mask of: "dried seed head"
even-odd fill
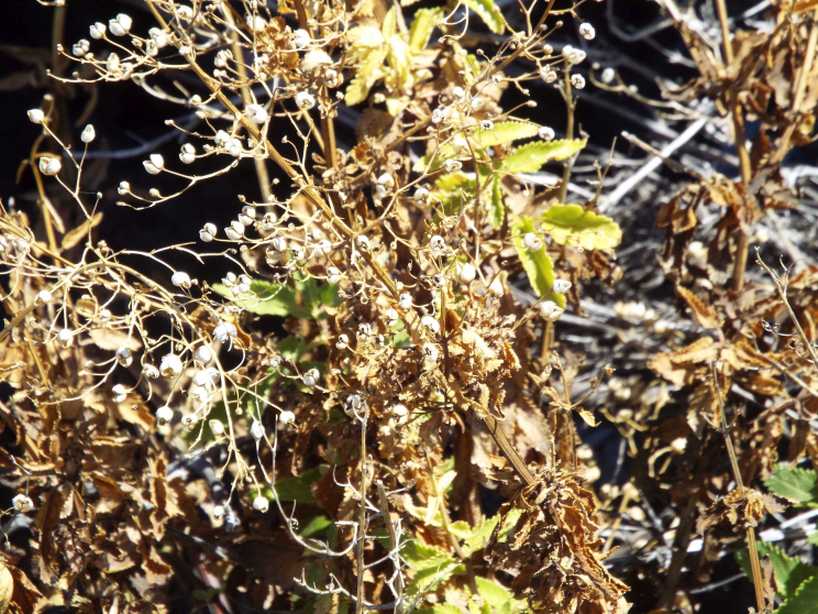
[[[16,494],[12,500],[12,504],[15,510],[20,513],[27,513],[33,511],[34,507],[34,504],[32,500],[29,496],[22,494]]]
[[[161,358],[159,369],[162,376],[167,377],[174,377],[179,375],[183,369],[183,363],[180,357],[172,352],[165,355]]]

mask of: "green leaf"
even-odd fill
[[[409,46],[412,51],[420,51],[426,48],[428,44],[434,29],[440,21],[443,14],[441,8],[423,8],[416,11],[409,33]]]
[[[478,593],[483,600],[484,604],[489,606],[488,611],[498,614],[522,612],[526,610],[526,605],[524,601],[515,599],[513,594],[503,586],[496,582],[480,576],[475,576],[475,582],[477,586]]]
[[[243,294],[234,293],[233,289],[221,284],[214,284],[213,290],[245,310],[258,315],[268,315],[309,319],[318,319],[325,307],[332,307],[338,305],[337,289],[333,286],[312,278],[295,280],[291,286],[263,280],[252,280],[250,286],[250,292]]]
[[[505,26],[505,21],[499,8],[494,4],[493,0],[463,0],[463,4],[473,11],[479,16],[492,32],[499,34],[503,33]]]
[[[787,599],[780,607],[775,610],[775,614],[814,614],[818,600],[818,576],[813,576],[804,580],[792,596]]]
[[[373,49],[365,55],[363,62],[359,65],[355,76],[350,82],[345,93],[345,101],[347,105],[352,106],[359,104],[365,101],[371,88],[382,76],[381,68],[387,56],[389,48],[386,44],[381,47]]]
[[[795,503],[804,504],[815,504],[818,499],[818,475],[815,470],[791,467],[780,463],[765,481],[767,488],[775,494]]]
[[[326,465],[307,470],[299,476],[279,478],[275,481],[275,494],[271,488],[265,488],[262,493],[269,499],[274,501],[276,493],[280,501],[285,502],[294,502],[302,504],[311,504],[315,502],[312,492],[312,485],[319,480],[327,469]]]
[[[536,136],[541,126],[533,122],[521,120],[509,120],[497,122],[490,128],[479,128],[469,135],[470,140],[477,147],[483,148],[510,144],[515,141]]]
[[[543,230],[556,242],[562,245],[577,246],[587,249],[596,249],[610,251],[620,243],[622,236],[621,228],[609,217],[586,210],[579,204],[558,204],[550,207],[541,217],[539,221]]]
[[[464,565],[458,561],[448,552],[439,548],[422,542],[417,539],[407,542],[402,551],[402,558],[406,561],[412,572],[412,578],[406,588],[406,594],[411,597],[418,598],[427,593],[435,590],[455,574],[463,573],[465,569]]]
[[[333,525],[333,521],[324,515],[318,515],[311,519],[309,522],[300,533],[300,537],[305,538],[311,537],[311,536],[321,532]]]
[[[492,192],[490,217],[490,221],[493,228],[497,229],[501,227],[506,213],[502,190],[501,179],[499,175],[495,175],[492,182]]]
[[[798,559],[787,555],[784,550],[770,543],[758,542],[758,548],[759,554],[768,558],[772,565],[778,593],[782,596],[792,595],[805,579],[818,575],[818,568],[804,563]]]
[[[584,147],[587,141],[583,139],[572,139],[574,140],[538,141],[525,144],[513,150],[501,162],[499,170],[506,173],[529,173],[538,171],[545,164],[552,161],[561,161],[572,157]]]
[[[525,245],[524,238],[526,234],[532,233],[542,238],[541,234],[535,230],[532,218],[523,215],[512,223],[512,241],[532,287],[540,298],[551,300],[564,309],[566,303],[564,295],[554,292],[553,287],[555,279],[553,263],[546,250],[543,241],[543,246],[536,250],[531,250]]]

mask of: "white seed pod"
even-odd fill
[[[538,133],[539,138],[546,141],[550,141],[554,139],[556,135],[554,129],[549,126],[543,126],[539,128]]]
[[[43,175],[50,176],[55,176],[60,172],[62,165],[60,158],[52,155],[39,157],[38,168]]]
[[[126,386],[122,384],[117,384],[112,387],[111,391],[112,393],[114,402],[119,403],[123,402],[127,397],[128,390]]]
[[[142,371],[143,375],[149,380],[153,380],[157,379],[160,375],[158,368],[154,365],[149,363],[143,364]]]
[[[611,67],[607,67],[601,72],[600,79],[603,83],[608,84],[612,83],[616,77],[616,71]]]
[[[157,175],[161,173],[165,165],[163,155],[156,153],[149,155],[149,159],[143,161],[143,166],[146,171],[147,172],[152,175]]]
[[[306,386],[311,387],[316,386],[319,380],[320,376],[320,372],[316,368],[312,368],[305,373],[302,377],[302,381]]]
[[[199,346],[194,354],[194,359],[199,363],[206,365],[210,363],[213,359],[214,355],[213,351],[210,346],[206,345]]]
[[[309,73],[313,72],[323,66],[329,65],[333,63],[332,59],[323,49],[311,49],[302,58],[300,67],[302,71]]]
[[[45,115],[42,109],[38,108],[32,108],[27,111],[27,116],[30,121],[35,124],[42,124],[45,118]]]
[[[327,268],[327,281],[331,284],[336,284],[340,282],[341,276],[341,271],[337,267],[331,266]]]
[[[34,504],[32,500],[29,496],[22,494],[16,494],[12,500],[12,504],[15,510],[20,513],[27,513],[33,511],[34,507]]]
[[[429,189],[424,186],[420,186],[414,191],[413,198],[419,201],[423,201],[428,197],[430,193]]]
[[[370,245],[369,238],[365,235],[359,235],[356,240],[356,245],[357,243],[358,248],[365,251],[369,249]]]
[[[552,45],[545,42],[542,46],[542,50],[544,55],[549,56],[553,54],[554,50]]]
[[[161,405],[163,406],[156,410],[156,423],[160,425],[165,424],[170,424],[173,420],[173,410],[166,405]]]
[[[253,500],[252,505],[253,509],[261,513],[266,513],[269,508],[269,501],[263,494],[258,494]]]
[[[542,316],[546,319],[550,321],[556,321],[560,316],[563,312],[563,309],[558,306],[554,301],[547,300],[540,303],[540,312]]]
[[[399,297],[399,305],[402,309],[407,310],[412,308],[413,302],[412,296],[408,293],[404,292]]]
[[[591,23],[584,22],[579,25],[579,32],[580,36],[586,40],[593,40],[596,35],[595,29]]]
[[[123,196],[129,193],[131,189],[131,187],[128,181],[121,181],[118,185],[117,189],[117,193],[121,196]]]
[[[469,262],[465,262],[458,266],[458,276],[461,282],[467,284],[472,282],[476,277],[477,272],[475,267]]]
[[[391,410],[393,414],[399,418],[402,418],[408,415],[409,412],[407,407],[401,403],[397,403],[392,406]]]
[[[165,30],[155,27],[149,29],[148,33],[153,43],[156,45],[157,49],[161,49],[169,44],[169,39],[168,34]]]
[[[543,247],[543,242],[541,238],[534,233],[528,232],[523,237],[523,242],[526,248],[531,251],[537,251]]]
[[[132,26],[132,19],[128,14],[120,13],[108,21],[108,29],[112,35],[120,37],[128,34]]]
[[[303,110],[307,110],[311,109],[315,106],[316,102],[315,97],[311,93],[304,91],[299,91],[295,96],[295,102],[298,107]]]
[[[223,49],[218,51],[214,59],[214,66],[218,68],[226,68],[228,64],[233,58],[231,51],[227,49]]]
[[[57,335],[57,339],[61,345],[65,347],[69,347],[73,340],[74,332],[68,328],[64,328],[59,331]]]
[[[251,30],[255,32],[261,32],[267,27],[267,23],[265,19],[257,14],[252,15],[246,15],[246,21]]]
[[[552,288],[555,293],[565,294],[572,286],[571,280],[564,279],[556,279],[553,284]]]
[[[222,320],[214,329],[213,335],[216,340],[221,343],[226,343],[233,340],[237,335],[237,330],[234,324]]]
[[[224,147],[229,139],[230,139],[230,135],[225,131],[220,129],[215,133],[214,140],[215,144],[221,147]]]
[[[254,440],[258,443],[263,438],[265,433],[264,428],[260,421],[256,420],[252,421],[250,429],[250,433]]]
[[[131,350],[127,347],[122,346],[117,349],[115,355],[116,360],[119,365],[125,368],[129,367],[133,361],[133,356]]]
[[[184,143],[180,149],[179,158],[182,163],[187,165],[191,164],[195,161],[196,157],[196,150],[195,146],[191,143]]]
[[[234,157],[241,157],[243,150],[241,140],[235,137],[230,137],[225,143],[224,147],[228,154]]]
[[[245,113],[252,122],[258,125],[263,125],[268,121],[269,115],[265,107],[259,104],[253,103],[245,107]]]
[[[433,235],[429,241],[429,245],[430,249],[434,254],[439,255],[445,252],[447,247],[445,239],[439,235]]]
[[[81,141],[85,144],[90,144],[95,140],[96,136],[95,127],[91,124],[87,124],[84,128],[80,136]]]
[[[110,52],[106,59],[106,70],[113,74],[117,74],[121,66],[121,61],[119,55],[115,52]]]
[[[580,90],[584,89],[586,82],[584,76],[577,73],[573,73],[570,78],[570,82],[575,89]]]
[[[242,207],[241,214],[246,217],[252,219],[250,220],[255,220],[257,216],[257,212],[255,207],[248,205],[244,205],[246,206]]]
[[[212,389],[219,378],[219,371],[211,366],[198,371],[194,374],[193,381],[194,385],[208,389]]]
[[[89,27],[89,33],[91,38],[97,40],[101,39],[105,36],[107,29],[103,23],[99,22],[96,22]]]
[[[443,165],[444,169],[447,173],[453,173],[458,171],[462,169],[462,164],[459,160],[451,159],[446,159]]]
[[[323,239],[317,243],[314,250],[317,255],[322,256],[329,256],[332,252],[332,244],[328,239]]]
[[[306,48],[311,44],[312,40],[309,34],[306,30],[298,28],[294,31],[292,37],[292,41],[295,47],[300,48]]]
[[[167,377],[174,377],[179,375],[183,369],[183,363],[180,357],[172,352],[165,355],[161,358],[159,369],[162,376]]]
[[[53,299],[53,295],[50,291],[46,289],[41,289],[37,294],[36,298],[37,302],[42,304],[46,304],[50,303]]]
[[[80,58],[85,57],[89,53],[90,49],[90,41],[83,38],[74,43],[72,47],[72,54]]]
[[[224,425],[220,420],[215,419],[211,419],[208,423],[211,432],[214,436],[218,437],[224,434],[225,430]]]
[[[553,84],[558,80],[559,76],[557,72],[549,67],[544,69],[540,72],[540,76],[543,81],[547,84]]]
[[[226,511],[223,505],[214,505],[211,510],[212,517],[217,520],[220,520],[224,518]]]
[[[421,318],[421,325],[427,328],[431,331],[436,334],[440,331],[440,324],[438,320],[432,316],[426,315]]]
[[[280,427],[285,427],[295,422],[295,414],[290,410],[282,410],[279,414],[278,419],[278,423]]]
[[[498,297],[502,297],[505,293],[505,289],[502,281],[499,275],[494,278],[489,287],[489,291],[494,295]]]
[[[338,337],[335,346],[338,349],[346,349],[349,345],[349,335],[341,333]]]
[[[238,241],[243,237],[243,233],[239,233],[236,229],[233,228],[231,223],[231,226],[224,227],[224,232],[227,238],[231,240]]]
[[[184,289],[189,289],[192,285],[192,281],[190,277],[186,272],[182,271],[174,271],[171,277],[171,283],[175,286]]]

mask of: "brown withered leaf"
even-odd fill
[[[114,351],[124,347],[132,351],[138,351],[141,347],[141,343],[138,339],[127,333],[119,330],[107,328],[98,328],[89,330],[89,335],[94,344],[103,350]]]
[[[61,250],[68,250],[80,243],[89,234],[92,229],[101,223],[103,216],[102,212],[97,212],[81,224],[64,235],[61,242]]]
[[[705,336],[678,350],[656,354],[648,361],[648,365],[652,370],[677,386],[681,386],[692,383],[696,380],[696,371],[703,365],[717,358],[719,354],[719,347],[712,338]]]
[[[722,324],[721,319],[715,309],[690,290],[680,285],[676,285],[676,291],[687,304],[698,324],[706,329],[720,330]]]

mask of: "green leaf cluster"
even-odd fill
[[[251,280],[249,293],[238,293],[223,284],[213,284],[213,290],[248,312],[258,315],[268,315],[306,319],[318,319],[330,309],[338,305],[339,301],[336,286],[310,277],[293,280],[289,285],[258,279]]]

